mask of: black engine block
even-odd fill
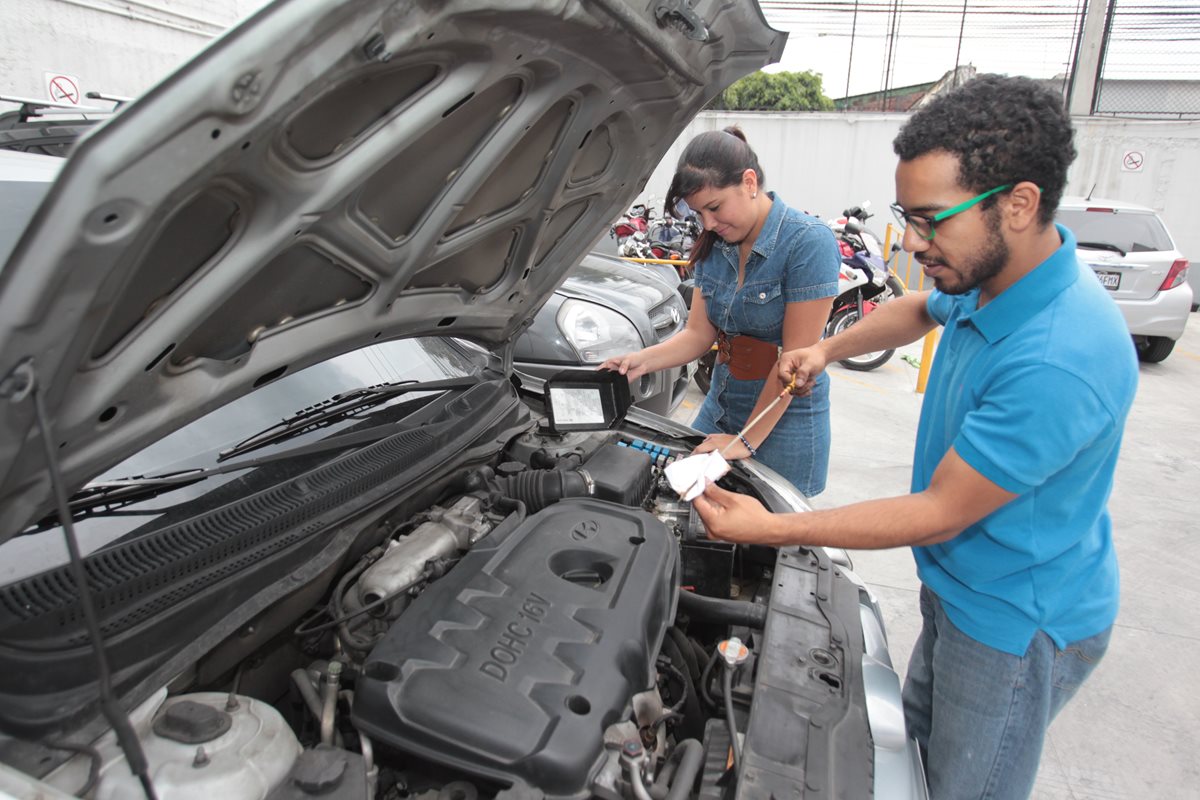
[[[353,705],[354,722],[379,742],[454,769],[503,784],[535,786],[552,797],[580,796],[604,760],[602,731],[628,711],[631,696],[654,685],[654,659],[674,615],[678,564],[677,544],[661,521],[639,510],[590,499],[563,500],[512,527],[503,524],[466,554],[457,566],[418,597],[367,659]]]

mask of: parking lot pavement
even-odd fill
[[[1127,427],[1110,508],[1122,578],[1122,604],[1108,653],[1090,679],[1050,728],[1033,797],[1039,800],[1108,800],[1115,798],[1194,798],[1200,796],[1200,770],[1194,748],[1200,732],[1200,626],[1196,622],[1200,599],[1200,537],[1193,535],[1200,489],[1200,417],[1195,398],[1200,397],[1200,314],[1193,313],[1184,336],[1164,363],[1140,366],[1138,393]],[[828,489],[812,503],[819,508],[907,492],[921,396],[915,392],[917,370],[899,358],[903,354],[919,360],[921,347],[913,344],[873,373],[853,372],[837,366],[831,367],[833,444]],[[856,571],[871,587],[883,607],[891,652],[902,677],[920,625],[915,568],[908,549],[851,552]],[[700,394],[694,390],[676,412],[676,418],[689,422],[698,407]]]

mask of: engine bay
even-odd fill
[[[810,773],[805,735],[779,750],[778,715],[803,720],[834,700],[861,712],[861,698],[848,697],[854,665],[846,630],[830,645],[833,626],[803,594],[810,580],[833,575],[824,553],[740,547],[707,539],[697,513],[666,484],[663,467],[689,452],[677,442],[642,440],[617,431],[553,432],[529,425],[495,456],[455,471],[435,502],[393,524],[384,540],[339,567],[327,593],[307,610],[290,608],[299,621],[269,637],[232,636],[130,715],[149,758],[160,797],[289,797],[379,798],[653,798],[758,796],[752,785],[770,774],[789,781]],[[49,783],[101,799],[141,794],[111,731],[100,738],[95,758],[73,757],[48,776]],[[770,607],[780,557],[806,563],[788,606]],[[805,625],[785,664],[766,651],[770,615],[779,629]],[[751,708],[772,689],[778,710]],[[870,742],[863,713],[858,713],[861,740]],[[753,492],[753,482],[743,478],[736,488]],[[798,663],[809,674],[785,677]],[[755,687],[773,670],[772,687]],[[869,749],[855,753],[869,766]],[[841,613],[857,616],[853,602]],[[803,645],[813,635],[821,648]]]

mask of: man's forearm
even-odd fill
[[[894,547],[927,545],[949,540],[968,525],[946,513],[933,498],[924,492],[862,502],[827,510],[774,514],[761,536],[754,536],[754,542],[778,546],[793,545],[837,547],[851,549],[882,549]]]
[[[821,341],[820,346],[828,364],[866,353],[896,348],[914,342],[937,326],[926,310],[928,292],[905,295],[878,306],[854,325],[836,336]]]

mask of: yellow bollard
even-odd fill
[[[937,330],[936,328],[925,335],[924,339],[921,359],[916,388],[916,392],[923,394],[925,391],[932,362],[935,350],[935,345],[937,338]]]
[[[935,351],[935,346],[937,339],[937,330],[936,328],[925,335],[916,388],[916,392],[923,394],[925,391],[931,366]],[[924,271],[920,270],[918,285],[918,291],[923,290],[924,278]],[[909,253],[909,270],[911,271],[913,256]]]

